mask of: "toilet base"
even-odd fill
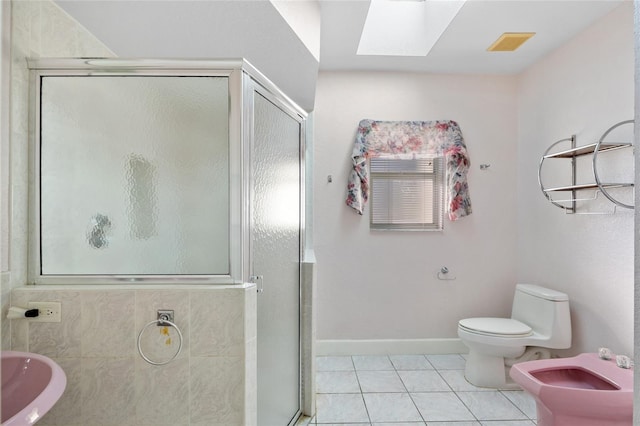
[[[533,347],[528,347],[516,357],[512,358],[505,358],[486,354],[473,349],[468,353],[465,369],[465,377],[467,381],[475,386],[497,389],[508,390],[518,390],[522,388],[510,377],[509,372],[512,366],[517,363],[526,361],[550,358],[551,355],[549,350],[545,348]]]
[[[513,381],[508,374],[510,367],[505,366],[504,358],[479,353],[475,351],[472,351],[468,354],[465,366],[465,377],[467,381],[475,386],[488,388],[509,390],[521,388]]]

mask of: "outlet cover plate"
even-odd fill
[[[28,308],[31,309],[37,308],[39,311],[39,317],[29,318],[29,322],[61,322],[61,302],[28,302]]]

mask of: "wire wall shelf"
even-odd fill
[[[611,126],[600,138],[597,142],[577,147],[577,140],[576,135],[558,141],[549,146],[540,159],[538,170],[538,181],[543,194],[551,204],[562,209],[569,214],[611,214],[616,212],[618,207],[629,209],[633,209],[634,205],[621,201],[613,196],[609,190],[616,188],[634,188],[634,182],[606,182],[602,180],[598,171],[597,161],[600,154],[608,152],[630,148],[633,156],[633,142],[605,141],[612,131],[622,126],[635,124],[633,120],[625,120]],[[551,159],[571,159],[570,168],[570,184],[551,187],[545,187],[542,177],[545,161]],[[577,203],[595,200],[600,193],[615,205],[612,212],[589,212],[577,213]],[[577,183],[577,158],[592,155],[592,167],[594,182]],[[578,191],[594,190],[594,197],[578,197]],[[570,192],[571,196],[567,199],[554,198],[554,194]],[[567,143],[571,146],[567,149],[556,151],[558,147]]]

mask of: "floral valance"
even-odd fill
[[[368,158],[384,156],[391,156],[397,158],[417,157],[422,155],[443,156],[446,164],[446,206],[449,219],[453,221],[472,213],[467,180],[470,161],[460,128],[455,121],[378,121],[366,119],[360,121],[352,155],[353,168],[349,176],[347,204],[362,215],[369,193],[369,181],[366,163]]]

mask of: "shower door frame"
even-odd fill
[[[243,148],[244,142],[242,132],[242,90],[246,67],[250,65],[243,60],[159,60],[137,59],[43,59],[28,60],[30,74],[31,99],[29,113],[31,139],[29,161],[34,178],[29,184],[30,199],[29,216],[30,239],[29,243],[28,284],[173,284],[177,283],[196,284],[214,284],[239,285],[248,282],[245,252],[249,246],[243,246],[248,232],[244,199]],[[41,270],[40,183],[40,126],[41,78],[55,76],[105,76],[164,77],[168,76],[183,77],[224,77],[228,79],[229,121],[228,125],[229,171],[229,274],[157,274],[96,274],[42,275]]]
[[[251,232],[253,232],[252,213],[254,196],[253,191],[253,173],[251,169],[254,138],[254,96],[262,96],[300,124],[298,153],[299,169],[299,223],[298,278],[298,367],[298,409],[287,426],[295,425],[303,412],[303,402],[305,395],[303,395],[303,367],[302,334],[304,325],[302,319],[302,287],[303,283],[302,266],[304,256],[305,238],[305,158],[307,114],[257,70],[252,67],[243,78],[243,116],[242,120],[245,144],[245,151],[243,155],[244,167],[244,189],[248,205],[245,211],[248,225],[245,243],[248,248],[245,263],[247,276],[253,279],[259,271],[253,271],[253,258],[254,250]],[[261,289],[257,289],[259,298]]]

